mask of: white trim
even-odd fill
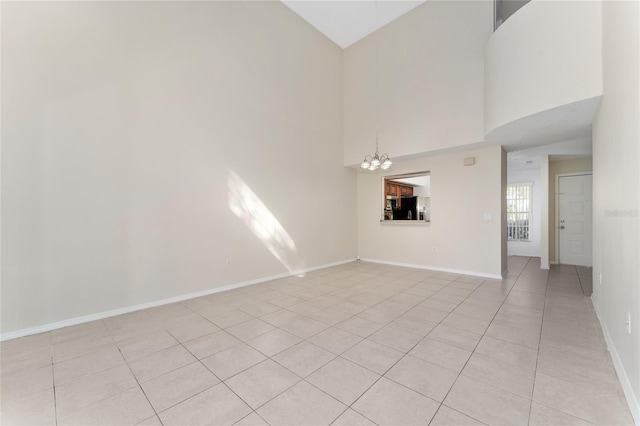
[[[367,262],[397,266],[406,267],[444,272],[488,278],[497,279],[501,280],[503,277],[497,274],[490,274],[478,272],[445,268],[436,267],[425,265],[412,264],[400,262],[387,261],[374,259],[370,259],[362,258],[361,261]]]
[[[580,176],[585,175],[589,175],[593,176],[593,171],[588,171],[586,172],[566,173],[560,174],[556,174],[555,177],[554,189],[555,205],[555,260],[549,262],[555,264],[559,264],[559,231],[558,233],[559,225],[559,178],[563,177]],[[593,198],[593,189],[592,191],[591,198]]]
[[[549,155],[542,155],[540,158],[540,210],[541,217],[540,224],[540,268],[547,270],[549,269],[549,257],[550,245],[549,236],[550,232],[549,227],[549,218],[550,214],[549,209],[549,186],[550,182],[549,169]]]
[[[591,297],[593,307],[600,324],[603,334],[617,374],[619,379],[627,402],[636,425],[640,426],[640,404],[636,396],[626,371],[614,344],[605,322],[603,321],[597,304],[593,298]]]
[[[85,316],[72,318],[56,322],[0,334],[0,341],[8,340],[49,331],[71,326],[141,310],[178,302],[239,288],[277,279],[301,274],[321,269],[337,266],[355,261],[357,259],[354,258],[299,270],[232,284],[203,291],[159,300],[122,308],[115,309]]]

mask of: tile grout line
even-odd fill
[[[379,375],[381,376],[370,386],[352,403],[348,405],[339,400],[332,395],[319,388],[312,383],[305,379],[310,376],[322,368],[326,365],[333,361],[337,358],[346,359],[341,356],[341,355],[348,351],[351,348],[359,344],[373,334],[374,334],[379,330],[377,330],[367,335],[369,336],[362,338],[361,336],[355,335],[361,339],[359,342],[339,354],[336,354],[330,351],[327,351],[335,355],[333,358],[317,368],[300,381],[295,384],[289,388],[286,389],[282,392],[263,404],[264,405],[276,398],[280,395],[288,390],[292,387],[303,381],[307,383],[334,399],[340,403],[346,406],[346,409],[341,412],[331,423],[332,424],[341,416],[352,407],[353,404],[373,386],[383,377],[383,375]],[[315,346],[318,346],[308,340],[309,339],[325,331],[330,328],[335,327],[339,324],[343,322],[353,318],[356,317],[364,319],[368,321],[375,322],[375,321],[368,320],[365,318],[359,317],[358,314],[350,314],[351,316],[340,322],[334,325],[330,325],[327,329],[322,330],[310,336],[305,339],[302,341]],[[396,296],[394,295],[390,296],[375,304],[370,306],[362,311],[360,312],[363,312],[386,301],[392,297]],[[400,316],[404,315],[407,312],[427,299],[429,297],[422,299],[422,301],[412,306],[403,312]],[[381,324],[383,328],[390,325],[389,324],[394,321],[393,320],[383,324]],[[375,289],[379,288],[386,285],[387,284],[381,284],[373,288]],[[375,424],[376,423],[362,414],[354,410],[357,413],[361,415],[371,421]],[[288,348],[281,351],[276,354],[274,354],[274,356],[281,353],[285,351],[290,348]],[[354,364],[366,369],[370,371],[372,371],[363,366],[358,365],[360,364],[355,363]],[[304,301],[306,302],[302,302],[300,303],[310,302],[310,298]],[[416,285],[421,282],[425,280],[421,280],[416,282]],[[290,371],[292,370],[287,369],[286,366],[281,366]],[[394,366],[392,365],[387,371],[391,369]],[[369,291],[364,291],[366,292],[359,293],[362,294],[366,293]],[[360,282],[364,282],[368,280],[363,280]],[[352,362],[354,361],[347,360],[345,361]],[[397,361],[399,362],[404,356]],[[403,291],[399,291],[396,293],[400,293]],[[296,345],[300,343],[303,343],[299,341]],[[299,314],[305,317],[307,316],[300,314]],[[323,323],[327,326],[329,324]],[[413,349],[414,345],[409,351]],[[277,362],[278,361],[274,360],[273,361],[277,363]],[[346,300],[352,300],[350,299],[343,299]],[[341,330],[344,331],[348,333],[346,330]],[[357,297],[359,295],[357,295],[353,297]],[[278,327],[276,328],[280,329],[282,328]],[[285,330],[281,330],[285,332],[287,331]],[[375,372],[373,373],[377,374],[379,373]],[[416,345],[419,343],[417,341]],[[327,349],[321,348],[322,349],[326,350]],[[350,333],[348,334],[352,334],[354,333]],[[395,365],[397,362],[393,364]],[[279,362],[278,365],[280,365]],[[387,345],[382,345],[385,346]],[[405,385],[400,385],[403,386]]]
[[[281,308],[283,309],[309,319],[316,321],[328,326],[328,327],[306,338],[302,338],[281,328],[283,326],[273,326],[277,329],[301,339],[301,341],[278,352],[272,356],[268,356],[250,345],[249,346],[266,356],[268,360],[270,360],[293,374],[301,379],[297,381],[292,385],[288,387],[252,411],[267,423],[269,423],[256,411],[275,399],[292,388],[303,382],[307,383],[341,404],[346,405],[335,397],[334,396],[319,388],[305,379],[310,376],[340,356],[334,353],[316,345],[308,340],[309,339],[335,326],[340,323],[353,318],[358,314],[353,314],[346,312],[342,312],[351,315],[347,318],[334,325],[330,325],[317,320],[306,315],[291,311],[286,308]],[[306,377],[302,377],[277,361],[272,358],[302,343],[307,343],[331,353],[334,357],[311,372]],[[331,423],[335,422],[335,421],[349,409],[348,405]],[[304,299],[304,301],[293,305],[311,302],[312,299]],[[256,366],[254,365],[242,371],[244,372]],[[325,295],[331,293],[331,292],[320,294]],[[258,337],[269,332],[267,332],[255,337]],[[328,307],[323,306],[322,310]],[[244,340],[242,343],[247,344]],[[261,317],[257,317],[257,319],[261,319]],[[234,376],[241,373],[241,372],[234,375]],[[348,298],[343,300],[349,300]],[[265,360],[260,363],[267,361]],[[381,287],[379,286],[375,288]],[[286,323],[285,325],[290,323]],[[255,365],[261,364],[259,363]]]
[[[418,345],[428,337],[431,332],[424,336],[417,342],[407,351],[393,364],[370,386],[351,404],[347,407],[354,410],[354,411],[368,419],[365,415],[352,408],[352,406],[377,383],[384,377],[389,380],[403,387],[419,394],[425,397],[430,399],[439,404],[439,405],[430,421],[431,422],[435,416],[442,405],[446,396],[444,397],[442,402],[438,402],[438,401],[401,383],[399,383],[385,376],[388,372],[407,356],[411,354],[408,354]],[[430,298],[434,295],[441,292],[442,290],[457,281],[453,280],[446,285],[431,295],[425,298],[419,303],[413,306],[407,310],[403,312],[400,316],[402,316],[415,307],[418,306],[426,300]],[[440,325],[450,314],[473,294],[482,284],[481,284],[476,287],[476,289],[459,302],[453,310],[448,313],[444,318],[436,323]],[[394,320],[389,322],[384,326],[389,326]],[[455,383],[455,379],[452,385],[452,388]],[[432,329],[433,331],[437,326]],[[435,365],[437,364],[429,363]],[[458,377],[460,374],[458,372]],[[421,282],[427,279],[420,281]],[[424,360],[422,361],[429,362]]]
[[[186,347],[182,341],[176,339],[181,346],[195,358],[197,362],[201,364],[217,378],[220,382],[215,385],[201,391],[191,396],[186,399],[175,404],[170,407],[167,407],[163,412],[201,393],[206,391],[219,384],[223,384],[226,388],[239,398],[251,411],[246,417],[252,413],[254,413],[262,418],[258,412],[257,414],[257,409],[258,409],[265,405],[269,402],[296,385],[302,381],[307,381],[303,378],[302,378],[293,372],[290,372],[293,374],[300,378],[300,379],[293,384],[282,391],[258,407],[254,409],[252,406],[233,390],[230,386],[226,384],[226,380],[236,376],[247,370],[265,362],[268,360],[270,360],[278,365],[281,365],[274,360],[271,359],[273,358],[265,354],[261,353],[267,357],[260,362],[249,367],[239,372],[238,372],[224,380],[222,380],[209,368],[204,364],[200,358],[199,358]],[[198,337],[189,340],[189,341],[197,339],[201,337],[204,337],[208,335],[216,333],[220,331],[223,331],[237,339],[241,342],[231,347],[239,346],[240,344],[244,344],[256,350],[251,345],[247,345],[246,341],[243,341],[227,331],[226,332],[226,328],[222,328],[208,319],[208,318],[204,317],[199,313],[188,306],[186,307],[196,314],[202,317],[206,320],[210,322],[214,325],[220,328],[220,330]],[[263,321],[265,321],[260,319],[262,317],[257,317],[251,314],[246,313],[252,317],[252,318],[245,321],[241,321],[240,323],[231,325],[230,327],[244,323],[252,320],[253,319],[257,319]],[[215,352],[209,356],[219,353],[232,348],[228,348],[217,352]],[[234,307],[234,309],[247,313],[239,307]],[[269,331],[266,332],[254,337],[258,337],[269,332]],[[274,356],[280,353],[285,351],[286,349],[275,354]],[[285,308],[281,307],[279,308],[292,312]],[[180,367],[171,371],[175,371],[183,367]],[[306,298],[305,302],[299,302],[304,303],[310,300]],[[280,329],[280,327],[276,327],[273,329]],[[295,312],[298,315],[302,315]],[[268,313],[264,315],[270,315]],[[286,367],[282,366],[282,367],[286,369]],[[305,339],[301,341],[306,341]],[[171,336],[176,338],[173,335]],[[257,351],[262,353],[259,350]],[[192,364],[196,362],[190,363]],[[237,420],[239,421],[243,419]],[[262,300],[265,301],[267,300]],[[273,305],[276,306],[278,305]],[[155,407],[154,410],[155,412]]]
[[[430,424],[437,413],[444,404],[445,401],[451,391],[462,374],[469,361],[475,352],[475,350],[482,339],[486,334],[486,332],[493,322],[498,313],[504,304],[510,293],[525,269],[529,261],[528,261],[518,275],[518,276],[514,282],[509,288],[509,290],[499,306],[491,320],[485,329],[485,330],[471,352],[470,356],[460,370],[456,378],[453,382],[451,386],[445,395],[436,412],[430,422]],[[473,417],[466,413],[461,413],[466,416],[483,423],[485,423]],[[467,300],[476,291],[474,290],[463,302]],[[482,381],[481,382],[493,387],[496,387],[486,383]],[[447,408],[454,409],[453,407],[446,406]],[[478,288],[480,288],[481,284]]]
[[[113,341],[124,361],[127,367],[137,384],[139,388],[145,397],[149,405],[152,409],[156,417],[162,426],[164,424],[160,418],[157,411],[151,402],[144,389],[138,379],[138,378],[133,371],[128,361],[122,352],[119,346],[113,337],[110,332],[110,335]],[[108,328],[105,323],[105,327]],[[147,419],[143,419],[143,421],[145,420]]]
[[[112,330],[110,330],[108,326],[107,327],[105,323],[105,327],[109,334],[110,338],[113,343],[118,350],[118,351],[127,365],[129,370],[135,378],[136,382],[143,392],[143,393],[149,402],[156,415],[159,419],[158,413],[150,402],[146,393],[142,387],[138,379],[132,371],[128,361],[122,352],[118,343],[114,338],[112,334]],[[160,326],[160,330],[161,329],[165,331],[175,339],[179,345],[183,346],[184,349],[188,352],[193,355],[195,359],[208,369],[210,371],[201,361],[201,360],[185,347],[181,341],[175,338],[172,333],[163,326],[163,321],[147,312],[149,316],[156,324]],[[213,324],[217,326],[216,324],[211,321],[207,318],[201,315],[199,312],[195,311],[190,307],[183,304],[180,305],[184,306],[192,312],[198,316]],[[428,298],[428,297],[423,299],[418,303],[413,305],[406,310],[400,315],[402,315],[418,305]],[[396,296],[394,295],[395,296],[390,296],[375,304],[370,306],[366,309],[370,309],[372,307],[382,303],[390,298]],[[387,285],[383,283],[382,283],[379,284],[373,288],[375,289],[382,287]],[[350,317],[345,319],[344,321],[348,321],[347,320],[357,316],[357,314],[350,314],[351,316]],[[383,325],[383,327],[390,325],[393,320],[381,325]],[[420,281],[416,281],[416,285],[424,281],[429,278],[427,278]],[[325,323],[325,325],[328,325],[328,328],[334,327],[338,324],[333,325],[329,325]],[[309,302],[313,299],[306,299],[305,302],[299,302],[302,303]],[[226,330],[221,328],[221,329],[209,334],[212,334],[216,332]],[[154,354],[163,350],[168,349],[166,348],[165,348],[158,351],[153,352],[153,355]],[[372,290],[368,290],[368,291],[361,292],[360,294],[362,294],[366,293]],[[326,330],[327,329],[320,331],[315,334],[319,334]],[[170,371],[175,371],[180,368],[183,368],[181,367],[180,367]],[[397,293],[401,293],[405,290],[400,290],[402,291],[397,291]],[[308,338],[313,337],[311,336],[306,339],[302,340],[304,341],[308,341]],[[240,309],[241,311],[241,308],[237,307],[233,309]],[[256,319],[260,319],[260,317],[253,317]],[[194,340],[198,338],[200,338],[198,337],[189,340]],[[81,356],[83,354],[78,354],[77,357]],[[332,359],[336,359],[339,355],[337,355],[337,356]],[[360,282],[364,282],[367,280],[363,280]],[[365,338],[361,338],[362,340],[366,339],[366,336]],[[271,359],[272,358],[267,356],[267,358]],[[84,376],[82,377],[90,376],[90,373],[89,375]],[[104,398],[100,400],[101,401],[107,398]],[[176,346],[178,345],[173,345],[170,347]],[[245,342],[241,341],[241,343],[245,343],[246,344]],[[312,342],[308,342],[308,343],[313,344]],[[56,416],[56,422],[57,420],[57,414]],[[103,319],[101,322],[104,323]],[[375,332],[368,335],[374,334]],[[212,372],[214,375],[215,377],[215,373]],[[287,309],[285,308],[280,308],[283,309]],[[350,299],[346,299],[344,300],[348,300]],[[201,337],[205,337],[203,336],[199,336]],[[53,366],[53,362],[52,360],[52,364]],[[318,369],[321,368],[320,366]],[[245,370],[242,371],[246,371],[246,368]],[[435,294],[439,292],[434,293]],[[327,293],[322,293],[325,294]],[[353,296],[356,297],[358,296]],[[292,312],[294,311],[289,311]],[[269,314],[264,314],[267,315]],[[358,317],[361,318],[363,317]],[[225,381],[220,381],[223,382]]]
[[[268,315],[282,311],[291,312],[302,317],[317,321],[319,321],[304,314],[300,314],[294,311],[290,311],[288,308],[296,304],[284,307],[274,304],[272,304],[280,309],[267,313],[261,316],[256,316],[242,310],[242,307],[258,304],[263,302],[270,303],[269,300],[276,298],[291,296],[289,293],[282,292],[278,290],[270,288],[270,290],[280,294],[271,298],[261,299],[265,294],[246,294],[252,300],[250,303],[238,305],[233,307],[232,310],[236,310],[247,313],[251,318],[234,325],[238,325],[253,319],[257,319],[266,323],[274,327],[273,329],[254,337],[259,337],[273,330],[280,330],[289,334],[296,336],[300,341],[270,356],[263,354],[267,357],[259,363],[249,367],[229,377],[228,379],[266,361],[268,359],[296,375],[300,379],[276,395],[272,397],[263,404],[254,409],[248,404],[225,383],[225,380],[221,380],[214,372],[203,363],[201,359],[197,357],[185,347],[184,343],[222,331],[233,336],[225,328],[221,328],[211,320],[189,306],[180,303],[180,305],[184,306],[198,317],[203,319],[211,324],[215,325],[219,329],[211,333],[208,333],[190,340],[183,342],[175,338],[174,334],[169,331],[164,324],[164,321],[151,315],[147,312],[155,324],[177,341],[177,344],[169,347],[154,351],[151,355],[170,348],[176,346],[180,345],[202,365],[216,377],[222,383],[234,394],[250,408],[251,412],[242,418],[243,419],[253,413],[262,418],[257,412],[257,409],[259,409],[292,388],[304,381],[325,394],[338,401],[336,398],[309,382],[307,378],[312,374],[337,358],[344,359],[370,371],[373,371],[376,375],[378,373],[356,362],[349,360],[343,356],[344,354],[354,347],[366,340],[381,329],[388,327],[396,327],[393,322],[404,316],[410,311],[414,309],[437,294],[441,294],[453,296],[459,296],[461,295],[452,294],[442,291],[457,283],[464,283],[466,282],[453,280],[435,292],[426,297],[422,295],[416,295],[411,293],[407,293],[407,290],[427,281],[431,278],[437,278],[436,276],[432,276],[416,281],[412,279],[403,278],[402,275],[389,275],[391,280],[389,283],[373,282],[376,285],[367,290],[362,291],[348,299],[343,299],[337,295],[336,297],[345,301],[351,301],[355,303],[360,303],[353,300],[353,298],[356,298],[361,295],[372,292],[378,289],[382,289],[393,285],[393,282],[401,280],[408,280],[414,282],[411,286],[403,288],[399,283],[397,287],[393,289],[394,294],[385,298],[378,302],[372,305],[365,304],[369,307],[357,313],[347,312],[338,309],[336,310],[348,315],[348,317],[335,324],[327,324],[326,322],[320,321],[319,322],[328,327],[306,338],[302,338],[281,328],[284,325],[276,326],[266,321],[262,318]],[[306,343],[317,347],[314,343],[309,341],[309,339],[330,329],[341,330],[348,333],[353,334],[360,339],[358,342],[339,354],[332,353],[333,357],[328,361],[306,376],[304,377],[299,376],[294,372],[277,362],[274,357],[301,343]],[[346,405],[346,407],[337,418],[333,420],[332,424],[345,413],[349,410],[353,410],[353,405],[359,400],[383,377],[402,360],[406,358],[415,347],[427,339],[433,330],[443,324],[450,315],[464,303],[470,300],[474,293],[480,289],[487,280],[484,280],[481,284],[477,285],[467,296],[455,305],[443,318],[438,321],[424,320],[427,321],[434,322],[438,324],[425,335],[417,334],[400,327],[399,329],[411,334],[416,334],[417,336],[421,336],[417,343],[406,351],[402,351],[403,355],[375,380],[372,385],[367,388],[353,403]],[[473,350],[470,350],[471,354],[458,373],[455,379],[434,413],[432,420],[433,420],[441,408],[454,385],[462,374],[462,372],[471,358],[476,352],[477,347],[483,337],[485,337],[488,329],[498,315],[503,306],[507,303],[506,301],[516,286],[517,282],[521,278],[527,267],[532,261],[531,257],[520,271],[515,281],[509,286],[507,294],[506,294],[489,323],[475,345]],[[400,306],[404,305],[405,309],[398,315],[392,314],[396,316],[392,320],[380,323],[358,315],[372,308],[385,303],[386,302],[395,302]],[[338,327],[338,325],[354,318],[358,318],[375,323],[382,326],[380,328],[370,333],[365,337],[363,337],[358,334],[351,333],[347,330],[343,330]],[[536,354],[536,361],[534,371],[534,376],[532,393],[529,406],[529,415],[528,419],[530,420],[532,411],[533,397],[533,391],[535,387],[537,370],[539,362],[540,350],[540,346],[542,338],[542,331],[544,327],[547,304],[547,300],[550,295],[549,291],[552,275],[551,273],[547,273],[547,278],[544,293],[544,301],[542,311],[542,320],[539,328],[540,332]],[[339,287],[333,287],[334,290],[328,292],[322,293],[310,298],[301,299],[297,304],[309,303],[314,305],[314,299],[324,296],[330,296],[335,292],[341,290],[347,291],[349,288],[356,287],[360,284],[364,284],[368,281],[372,281],[374,277],[370,277],[362,280],[350,280],[350,282],[347,286]],[[158,413],[151,403],[146,393],[142,387],[140,382],[129,365],[129,361],[125,357],[117,341],[116,342],[111,329],[105,325],[106,329],[108,332],[111,340],[127,365],[130,372],[134,377],[138,386],[143,392],[148,402],[151,406],[157,418],[160,419]],[[58,409],[56,389],[53,350],[53,338],[51,332],[49,332],[49,344],[51,361],[53,388],[54,412],[56,420],[56,424],[58,424]],[[409,303],[398,301],[393,301],[389,300],[401,294],[408,294],[414,297],[420,301],[416,303]],[[216,384],[195,394],[194,394],[164,410],[165,411],[205,391],[210,389],[218,384],[217,382]],[[403,387],[431,399],[433,399],[428,396],[411,388],[386,377],[386,378]],[[246,342],[252,339],[243,340],[238,338],[239,343],[233,347],[243,344],[261,353],[263,353]],[[317,306],[321,309],[335,309],[332,305],[318,304]],[[69,360],[81,357],[86,353],[90,353],[94,351],[94,348],[86,352],[81,353],[71,358]],[[455,329],[470,332],[463,328],[459,328],[455,326],[449,326]],[[424,308],[432,310],[439,311],[439,309],[427,306]],[[74,380],[90,376],[95,373],[84,375],[75,379]],[[393,347],[383,344],[381,345],[396,350],[398,350]],[[220,350],[211,355],[222,352],[230,348]],[[467,318],[474,319],[463,314],[457,314]],[[431,364],[438,365],[426,360],[420,359]],[[174,371],[185,366],[182,366],[170,371]],[[356,412],[366,418],[364,415],[354,410]],[[393,307],[389,310],[393,313]],[[498,340],[509,342],[508,341],[501,339]],[[352,277],[354,277],[358,274],[353,274]],[[484,299],[488,301],[493,299]],[[330,278],[334,280],[338,278]],[[357,287],[361,289],[365,287]],[[385,295],[383,291],[381,295]],[[388,317],[385,313],[384,317]],[[107,398],[102,398],[101,401]],[[465,283],[467,284],[474,284],[472,283]],[[105,323],[102,319],[101,322]],[[494,387],[494,385],[488,385]],[[579,275],[578,278],[580,280]]]
[[[127,366],[127,367],[136,381],[141,390],[149,402],[149,404],[155,413],[155,410],[146,396],[137,379],[137,378],[131,369],[117,342],[113,336],[109,327],[105,324],[104,319],[99,319],[99,323],[103,324],[108,334],[108,336],[122,358],[122,360]],[[116,368],[117,364],[106,368],[102,370],[76,377],[66,385],[79,381],[112,368]],[[54,378],[54,398],[56,418],[56,426],[60,420],[58,418],[57,407],[55,379],[55,369],[53,369],[54,362],[53,361],[53,342],[51,342],[52,358],[52,367]],[[103,397],[85,406],[75,409],[71,414],[103,401],[116,395]],[[96,352],[93,347],[93,349],[86,352],[83,352],[69,359],[60,362],[64,362],[71,361],[82,356]],[[132,387],[125,390],[133,389],[135,386]]]
[[[269,360],[270,360],[280,366],[275,360],[259,351],[240,339],[237,339],[241,342],[231,347],[214,353],[207,356],[211,356],[242,344],[246,345],[267,357],[263,360],[242,370],[223,380],[219,377],[194,354],[180,342],[179,342],[188,352],[220,381],[219,383],[193,395],[184,400],[177,403],[171,407],[175,406],[183,402],[220,384],[224,385],[227,389],[239,398],[251,411],[251,412],[233,424],[237,423],[246,417],[254,413],[267,422],[257,411],[257,410],[304,380],[304,378],[302,378],[295,373],[287,369],[289,371],[300,379],[282,391],[254,409],[250,404],[233,390],[226,382],[228,380],[256,366],[264,363]],[[286,349],[275,354],[274,356],[286,350]],[[168,408],[162,411],[165,411],[172,407]],[[222,329],[219,331],[226,331]],[[282,367],[286,369],[286,367],[281,366]],[[230,335],[234,336],[227,332]],[[260,335],[255,337],[262,336]]]
[[[54,414],[55,422],[56,426],[57,426],[59,422],[58,417],[58,408],[55,378],[55,374],[53,354],[53,336],[50,330],[48,333],[49,337],[49,345],[51,365],[52,381],[53,394]]]
[[[408,356],[413,349],[428,337],[431,332],[424,336],[415,344],[407,351],[405,352],[401,358],[400,358],[392,365],[368,388],[348,407],[352,409],[359,414],[366,418],[368,418],[363,414],[352,408],[353,404],[354,404],[379,381],[383,377],[390,381],[407,389],[417,393],[425,397],[430,399],[439,404],[438,408],[430,421],[434,418],[437,413],[442,405],[443,405],[444,399],[446,399],[446,394],[443,400],[443,402],[439,402],[428,396],[416,390],[395,381],[385,376],[390,370],[407,356]],[[416,307],[421,305],[424,301],[439,293],[444,289],[451,285],[453,283],[457,282],[456,280],[452,280],[448,284],[444,286],[434,293],[428,296],[423,299],[418,303],[412,306],[412,307],[405,311],[398,317],[396,319],[405,314],[412,309]],[[447,313],[448,314],[436,323],[440,326],[444,320],[458,307],[472,295],[476,290],[482,286],[482,282],[481,284],[477,285],[475,289],[459,302],[456,305],[452,310]],[[384,327],[389,326],[394,320],[392,320],[384,325]],[[420,359],[423,361],[436,366],[441,367],[428,361]],[[423,282],[433,277],[429,277],[422,280],[417,283]],[[438,309],[434,308],[426,308],[431,309],[438,311]],[[376,332],[372,332],[366,339]],[[401,293],[405,291],[400,291],[397,293]],[[432,329],[433,331],[437,326]],[[460,283],[464,283],[462,280]],[[430,322],[435,322],[434,320]],[[456,328],[455,326],[451,328]],[[460,373],[458,373],[459,378]],[[446,370],[453,371],[448,369]],[[487,280],[483,280],[483,282]],[[444,293],[445,295],[448,293]],[[379,373],[373,372],[377,374]],[[473,351],[470,352],[473,353]],[[443,312],[445,311],[440,311]],[[465,331],[467,330],[462,330]],[[385,346],[387,345],[382,345]],[[367,367],[362,367],[365,368]],[[455,379],[454,382],[455,384]]]
[[[195,358],[197,363],[198,362],[205,367],[204,368],[211,372],[220,382],[199,392],[195,394],[190,396],[184,400],[179,402],[175,404],[170,407],[167,407],[163,412],[187,400],[208,390],[219,384],[222,384],[230,391],[235,395],[254,412],[256,412],[255,411],[251,405],[249,404],[229,386],[219,377],[205,364],[193,353],[183,344],[187,342],[184,342],[178,341],[179,345],[181,346],[190,354]],[[258,365],[263,362],[265,361],[263,359],[263,361],[255,365]],[[220,329],[220,331],[224,331],[224,329]],[[227,349],[223,350],[215,353],[221,352]],[[235,345],[231,347],[234,347],[239,345]],[[209,356],[213,355],[216,353],[212,354],[207,356]],[[234,377],[232,376],[228,378],[227,379],[227,380],[232,377]],[[227,334],[231,335],[231,334],[227,332]],[[250,413],[246,415],[250,415],[252,413]],[[177,369],[182,368],[181,366]],[[190,340],[194,340],[196,339],[192,339]],[[246,371],[246,368],[245,370],[242,371]],[[197,339],[201,337],[196,338]],[[242,340],[241,343],[243,343]],[[159,415],[158,418],[160,418]],[[203,337],[205,336],[200,336]],[[226,348],[229,349],[231,348]],[[187,364],[190,365],[192,364]],[[178,369],[174,370],[175,371]],[[241,373],[236,373],[239,374]]]
[[[168,372],[163,374],[167,374],[171,372],[176,371],[187,366],[192,364],[199,363],[219,380],[219,382],[190,396],[185,399],[177,402],[161,411],[164,412],[178,405],[187,400],[215,387],[220,384],[224,385],[227,389],[239,398],[251,411],[247,416],[254,412],[259,415],[253,407],[249,404],[229,386],[224,382],[227,380],[249,369],[266,361],[269,357],[262,361],[235,374],[231,376],[224,380],[217,376],[207,365],[202,362],[202,359],[197,356],[185,346],[185,343],[211,335],[222,331],[231,336],[237,339],[239,343],[234,345],[229,348],[224,349],[213,353],[205,357],[211,356],[224,351],[240,345],[241,344],[246,344],[245,342],[230,333],[210,320],[188,306],[184,306],[190,310],[197,315],[219,328],[219,330],[196,337],[183,342],[184,341],[179,340],[174,336],[169,331],[165,329],[179,344],[173,346],[180,346],[192,356],[194,357],[195,361],[183,366],[174,369]],[[248,319],[245,321],[241,321],[240,323],[231,325],[230,327],[244,323],[253,319],[259,319],[249,314],[247,314],[253,317],[252,319]],[[162,424],[162,421],[158,413],[156,411],[156,415]],[[242,310],[239,308],[235,307],[236,310]],[[152,404],[152,408],[155,410]],[[160,352],[158,351],[153,353]],[[156,377],[160,377],[163,375]],[[239,421],[243,419],[237,420]]]
[[[136,381],[138,387],[141,391],[142,392],[153,411],[155,416],[160,422],[162,425],[164,424],[160,418],[158,413],[154,406],[151,402],[144,389],[136,376],[131,368],[131,367],[126,359],[125,360],[126,365],[127,363],[127,367]],[[145,420],[147,419],[143,419],[143,421]]]
[[[532,423],[531,422],[531,415],[533,408],[534,397],[538,365],[540,353],[540,345],[542,338],[542,330],[543,332],[545,314],[547,299],[551,270],[549,270],[545,287],[545,294],[542,312],[542,318],[540,326],[540,335],[538,341],[538,346],[536,350],[536,360],[535,364],[533,382],[531,398],[531,402],[529,407],[528,420],[528,424]]]
[[[163,375],[168,374],[190,365],[200,362],[203,366],[209,370],[198,358],[185,347],[182,341],[178,339],[164,326],[164,322],[150,313],[148,309],[144,310],[159,328],[170,335],[178,344],[170,346],[140,357],[135,360],[141,359],[147,356],[156,354],[160,352],[177,346],[181,346],[194,357],[196,361],[184,365],[148,380],[152,380]],[[164,424],[158,413],[141,384],[138,378],[133,371],[127,359],[122,352],[118,344],[110,333],[115,345],[126,363],[128,368],[142,392],[155,414],[155,417],[159,420],[162,425]],[[213,385],[170,406],[161,411],[161,413],[185,401],[190,398],[210,389],[216,385]],[[183,306],[195,314],[216,326],[217,326],[194,310],[180,302],[177,302],[182,306]],[[221,331],[218,330],[189,340],[193,340]],[[219,380],[220,380],[212,371],[211,373]]]
[[[537,402],[541,405],[553,409],[575,418],[581,420],[590,424],[593,423],[589,420],[576,415],[554,407],[550,407],[543,403]],[[543,319],[541,325],[541,333],[539,341],[538,350],[538,355],[536,358],[536,369],[534,377],[534,391],[537,374],[537,367],[539,359],[540,349],[540,343],[542,339],[542,330],[544,326],[544,309],[543,311]],[[550,285],[551,271],[550,271],[546,286],[544,307],[546,308],[547,298],[550,294],[548,290]],[[577,384],[572,381],[554,376],[550,376],[556,379],[570,383]],[[582,300],[586,302],[586,297],[583,293],[581,296]],[[557,274],[562,274],[559,270]],[[532,405],[533,403],[533,396],[532,394]],[[530,413],[532,409],[531,407]],[[577,268],[576,273],[577,275]],[[581,290],[582,292],[582,285]]]
[[[280,351],[275,354],[271,356],[267,356],[267,355],[263,353],[267,358],[288,371],[297,376],[300,377],[300,380],[276,395],[254,410],[255,413],[266,421],[257,411],[260,408],[264,406],[278,397],[292,388],[296,386],[302,382],[306,383],[338,402],[346,407],[331,423],[332,424],[341,416],[350,409],[350,406],[337,399],[336,397],[328,393],[311,382],[308,381],[307,378],[331,362],[332,362],[338,358],[342,358],[340,354],[336,354],[313,343],[309,339],[317,335],[322,333],[327,330],[334,327],[343,322],[353,318],[357,316],[357,314],[352,314],[347,312],[339,311],[350,315],[348,318],[333,325],[330,325],[326,323],[323,323],[324,325],[328,325],[328,327],[324,329],[319,331],[316,333],[311,335],[306,338],[302,338],[292,333],[287,332],[287,331],[282,329],[280,325],[275,328],[282,331],[293,335],[301,339],[301,341]],[[319,348],[333,355],[333,358],[332,358],[308,374],[304,377],[299,376],[299,375],[277,361],[272,357],[274,357],[301,343],[306,343]],[[293,311],[289,311],[295,313],[305,318],[308,318],[322,323],[322,322],[309,317],[303,314],[298,313]],[[360,336],[356,336],[362,340],[351,347],[355,346],[365,339]],[[306,299],[305,301],[299,303],[305,303],[311,301],[311,299]],[[251,368],[256,365],[249,367],[242,371],[246,371]],[[322,307],[323,310],[328,307]],[[383,285],[374,288],[378,288],[385,284],[381,284]],[[378,303],[382,303],[385,299]],[[257,348],[252,348],[254,349],[259,351]],[[349,350],[350,348],[343,352],[343,353]],[[238,373],[233,376],[241,373],[241,372]],[[343,299],[346,300],[351,300],[349,299]],[[281,309],[286,309],[285,307]],[[347,332],[346,330],[341,330]],[[247,342],[242,342],[245,344]],[[367,368],[362,366],[361,366],[363,368]],[[346,361],[353,362],[348,360]],[[265,360],[260,363],[265,361]]]

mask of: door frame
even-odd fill
[[[555,185],[554,189],[555,195],[555,256],[555,264],[559,264],[560,259],[559,244],[559,232],[558,232],[560,224],[559,219],[559,178],[565,177],[580,176],[589,175],[593,176],[593,171],[589,171],[587,172],[565,173],[555,175]],[[593,188],[591,193],[593,194]],[[593,209],[593,203],[592,205],[592,211]],[[592,224],[593,227],[593,221]]]

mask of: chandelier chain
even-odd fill
[[[376,128],[376,152],[378,149],[379,123],[380,88],[379,85],[379,53],[378,30],[378,0],[375,0],[375,19],[374,24],[375,28],[374,37],[374,64],[375,70],[374,79],[375,100],[376,106],[375,124]]]
[[[367,170],[374,171],[380,168],[384,170],[388,169],[392,164],[390,157],[386,154],[379,155],[379,127],[380,119],[379,115],[380,103],[380,92],[379,75],[380,71],[379,60],[378,23],[378,0],[374,0],[375,12],[375,19],[374,24],[375,28],[374,33],[374,87],[375,109],[375,152],[373,156],[367,154],[360,166],[360,167]]]

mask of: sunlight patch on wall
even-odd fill
[[[228,178],[228,185],[229,197],[228,201],[230,210],[242,221],[265,246],[275,258],[283,264],[291,274],[303,268],[302,267],[295,242],[277,219],[253,191],[235,172],[230,171]]]

